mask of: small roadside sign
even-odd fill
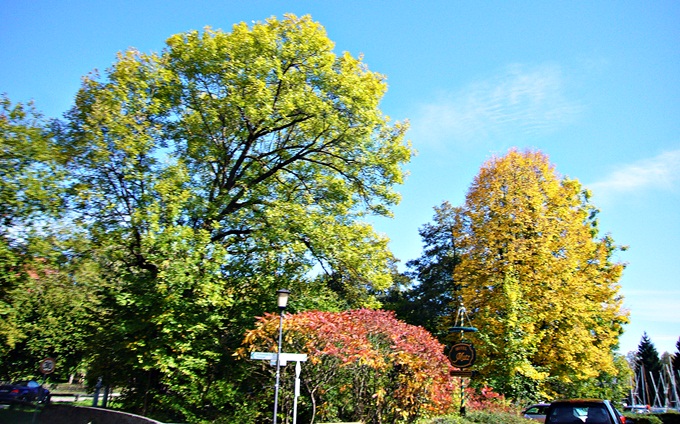
[[[285,353],[281,353],[281,361],[284,361],[289,362],[287,361],[303,362],[307,361],[307,354]],[[275,357],[274,360],[276,359]]]
[[[455,377],[468,377],[468,378],[473,376],[474,372],[469,370],[452,370],[454,371],[450,371],[450,376]]]
[[[277,354],[273,352],[251,352],[250,359],[255,360],[268,360],[272,361],[272,360],[276,361],[276,356]]]
[[[39,367],[40,368],[40,372],[45,375],[50,374],[54,372],[56,367],[56,363],[55,359],[49,357],[42,360]]]
[[[281,353],[280,358],[280,366],[286,366],[288,362],[303,362],[307,361],[307,354],[287,353]],[[272,366],[277,366],[277,354],[273,352],[251,352],[250,359],[255,360],[265,360],[269,361]]]

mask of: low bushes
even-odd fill
[[[669,413],[655,414],[631,414],[629,413],[625,414],[628,424],[680,424],[680,413],[670,412]]]
[[[453,415],[449,416],[439,417],[427,420],[420,421],[419,424],[524,424],[537,423],[534,421],[528,420],[516,414],[505,412],[496,412],[475,411],[468,413],[465,417],[455,416]]]
[[[680,413],[673,412],[669,412],[667,413],[657,414],[656,416],[660,418],[663,423],[664,424],[680,424]]]
[[[626,424],[664,424],[664,422],[658,417],[654,415],[642,414],[624,414],[626,418]]]

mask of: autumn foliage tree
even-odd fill
[[[470,336],[477,348],[479,377],[500,392],[515,398],[527,398],[560,394],[566,386],[586,382],[602,373],[617,373],[613,363],[613,353],[627,318],[619,292],[618,281],[625,266],[612,257],[619,248],[609,235],[599,236],[596,216],[598,211],[589,203],[589,194],[577,180],[559,176],[545,155],[539,152],[511,150],[506,156],[493,158],[484,164],[469,190],[463,208],[453,208],[447,202],[436,210],[435,222],[447,226],[440,230],[447,235],[448,255],[455,255],[456,261],[450,263],[452,297],[455,308],[464,306],[478,332]]]
[[[447,412],[451,406],[455,384],[449,373],[451,366],[444,353],[444,346],[422,328],[410,325],[396,319],[393,312],[361,309],[335,313],[314,311],[287,315],[284,321],[284,338],[283,351],[308,354],[309,360],[304,364],[301,378],[305,390],[300,402],[304,407],[299,413],[310,423],[316,418],[328,421],[360,421],[370,423],[395,422],[413,422],[416,418],[433,416]],[[268,314],[258,320],[256,327],[247,333],[241,355],[246,356],[248,351],[276,351],[276,337],[279,321],[278,315]],[[289,388],[294,377],[292,370],[283,374]]]

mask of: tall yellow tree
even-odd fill
[[[456,298],[467,310],[473,325],[480,330],[471,337],[476,343],[480,375],[501,392],[521,398],[572,393],[578,393],[578,384],[604,373],[615,373],[613,355],[628,314],[623,309],[618,283],[625,265],[613,257],[619,248],[609,235],[599,236],[596,217],[598,211],[590,204],[588,191],[576,180],[560,176],[542,152],[511,150],[506,156],[493,158],[484,164],[466,196],[465,207],[457,209],[464,226],[452,227],[458,248],[459,261],[452,271],[454,280],[460,288]]]

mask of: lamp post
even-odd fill
[[[277,356],[276,375],[275,392],[274,409],[273,424],[277,424],[278,399],[280,376],[280,369],[281,363],[280,356],[281,356],[282,340],[283,313],[287,305],[290,292],[284,288],[277,291],[277,301],[280,313],[279,334]]]

